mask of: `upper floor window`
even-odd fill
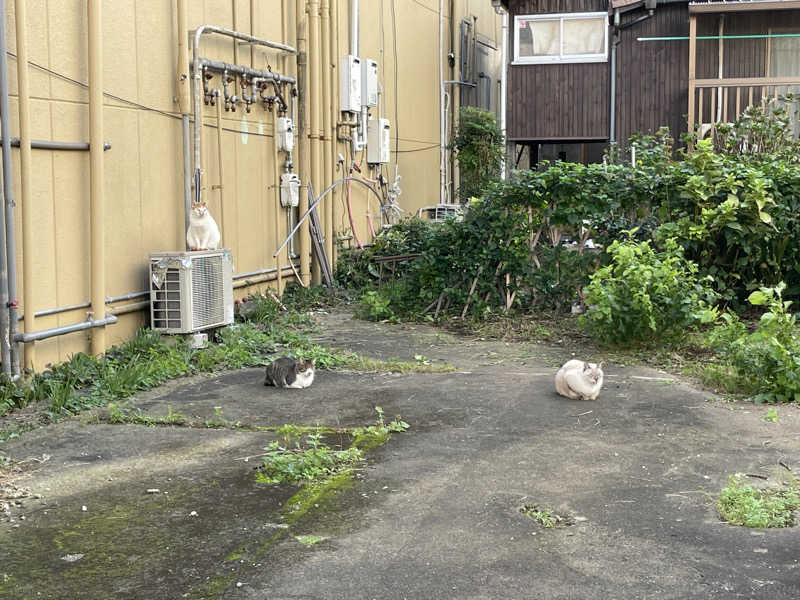
[[[603,62],[607,61],[608,36],[607,13],[566,13],[543,15],[521,15],[515,17],[514,54],[514,62],[520,64],[571,63]]]

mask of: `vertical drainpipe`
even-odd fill
[[[359,46],[360,42],[359,37],[359,22],[360,18],[359,11],[359,0],[351,0],[350,5],[350,54],[354,56],[359,56]]]
[[[104,224],[103,165],[103,67],[102,44],[102,0],[88,0],[88,37],[90,168],[91,258],[91,296],[93,319],[97,320],[105,318],[105,269]],[[105,352],[105,328],[92,328],[91,343],[91,351],[94,356]]]
[[[178,57],[177,72],[177,86],[179,106],[180,112],[185,115],[189,114],[191,109],[190,104],[190,88],[188,50],[188,17],[187,0],[177,0],[177,22],[178,20],[177,41],[178,45],[177,52]]]
[[[24,326],[26,332],[34,331],[35,296],[34,285],[34,264],[33,259],[35,242],[34,238],[33,211],[31,196],[30,102],[28,77],[29,73],[26,30],[26,0],[15,0],[16,20],[19,122],[20,144],[20,171],[22,227],[23,272]],[[25,368],[33,369],[35,361],[35,342],[31,342],[25,348]],[[100,147],[102,153],[103,143],[101,138]]]
[[[332,180],[336,176],[335,171],[337,163],[338,144],[337,137],[337,123],[339,116],[338,108],[340,104],[337,91],[339,87],[338,65],[339,47],[339,0],[331,0],[331,6],[330,10],[331,16],[330,56],[331,70],[330,104],[328,108],[330,112],[330,122],[329,135],[331,136],[330,155]],[[337,248],[334,242],[337,200],[341,191],[336,188],[331,193],[331,197],[328,201],[330,208],[332,253],[330,257],[331,263],[335,264]]]
[[[308,88],[311,104],[311,128],[310,132],[311,156],[311,169],[314,195],[318,196],[322,191],[321,139],[322,135],[321,107],[322,77],[320,65],[321,48],[320,43],[320,5],[319,0],[308,0],[308,41],[309,71]],[[321,281],[321,268],[318,260],[314,260],[312,264],[312,283],[319,285]]]
[[[620,10],[616,9],[613,16],[613,22],[610,64],[610,111],[609,134],[609,142],[613,144],[616,140],[615,131],[616,107],[616,52],[619,40]]]
[[[184,165],[184,225],[183,234],[179,240],[177,246],[184,245],[185,249],[189,251],[189,246],[186,235],[189,229],[191,208],[191,191],[192,171],[190,153],[191,142],[190,141],[190,127],[188,115],[182,115],[182,122],[183,145]]]
[[[500,116],[500,123],[501,133],[503,137],[505,150],[503,161],[501,167],[501,178],[506,180],[507,172],[508,145],[506,141],[507,117],[507,96],[508,42],[509,42],[508,33],[509,21],[508,12],[504,11],[502,18],[502,38],[501,61],[501,83]]]
[[[438,66],[439,107],[440,143],[440,186],[439,203],[445,204],[447,199],[446,186],[446,159],[445,118],[444,81],[443,62],[444,12],[444,0],[440,0],[439,5],[439,29],[438,52],[437,58]]]
[[[3,190],[6,204],[10,202],[13,208],[13,177],[11,171],[11,157],[8,90],[6,23],[6,11],[5,0],[0,0],[0,126],[2,139]],[[5,211],[0,211],[0,359],[2,363],[2,373],[7,376],[12,376],[11,352],[10,311],[12,306],[9,302],[9,280],[8,265],[15,259],[14,252],[9,252],[6,237],[6,216]]]
[[[333,180],[332,146],[331,135],[331,114],[330,107],[331,101],[332,71],[330,47],[331,30],[330,7],[330,0],[321,0],[320,6],[321,12],[321,62],[322,84],[322,115],[321,140],[323,163],[323,172],[322,187],[327,187]],[[333,206],[332,199],[328,198],[320,209],[324,213],[323,224],[326,241],[325,245],[327,254],[333,267]],[[318,193],[324,191],[320,189]]]
[[[299,168],[299,176],[301,180],[301,186],[299,192],[299,214],[304,214],[308,208],[307,187],[310,175],[309,150],[310,117],[308,99],[308,81],[307,30],[306,5],[305,1],[297,0],[296,5],[297,49],[296,59],[297,64],[298,116],[298,135],[297,139]],[[308,224],[306,223],[300,228],[299,233],[300,272],[302,284],[307,286],[310,279],[310,261],[309,257],[310,243]]]
[[[280,196],[281,192],[280,183],[280,171],[278,163],[280,154],[278,150],[277,119],[278,121],[278,102],[273,103],[273,179],[275,183],[274,225],[273,230],[276,244],[280,243],[281,237],[280,232],[281,210]],[[279,296],[283,293],[282,270],[282,251],[275,257],[276,279],[277,292]]]
[[[188,62],[188,17],[187,0],[177,0],[177,20],[178,24],[177,35],[177,53],[178,59],[176,84],[179,109],[183,116],[182,122],[184,164],[184,225],[183,234],[178,241],[178,247],[182,246],[187,250],[189,249],[186,240],[186,232],[188,231],[191,208],[191,190],[192,180],[189,114],[191,110],[190,85]]]

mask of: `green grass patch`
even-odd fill
[[[333,449],[322,442],[322,434],[319,430],[309,433],[302,428],[287,424],[275,430],[282,439],[273,441],[267,448],[263,461],[256,478],[261,484],[300,483],[320,484],[333,477],[349,473],[362,458],[364,452],[386,442],[392,433],[406,431],[410,426],[398,416],[389,423],[385,422],[382,407],[374,407],[378,415],[375,425],[355,428],[348,432],[353,440],[348,448],[339,450]],[[307,433],[303,444],[301,442],[302,435]]]
[[[543,528],[552,528],[569,526],[575,523],[574,519],[567,516],[562,516],[547,508],[543,507],[536,503],[526,503],[520,508],[520,512],[539,523]]]
[[[731,524],[754,528],[792,527],[796,522],[795,513],[800,507],[800,480],[793,477],[780,487],[758,488],[745,483],[741,474],[729,476],[728,486],[723,489],[717,501],[717,508],[721,518]]]
[[[310,535],[303,535],[301,536],[296,536],[295,539],[300,543],[306,546],[312,546],[322,542],[328,538],[318,536]]]

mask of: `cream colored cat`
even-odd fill
[[[578,360],[570,360],[561,367],[555,377],[555,388],[560,395],[577,400],[595,400],[598,396],[603,383],[604,374],[602,368],[602,364],[589,363]]]
[[[216,249],[219,245],[221,238],[220,230],[215,221],[208,211],[207,206],[205,202],[192,202],[192,209],[190,215],[190,222],[186,237],[188,246],[190,250],[211,250]]]

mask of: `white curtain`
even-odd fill
[[[563,55],[602,54],[605,50],[605,35],[606,29],[605,20],[594,18],[592,19],[565,19],[563,24],[564,28]]]
[[[560,32],[560,20],[529,21],[533,39],[533,56],[559,56]]]

